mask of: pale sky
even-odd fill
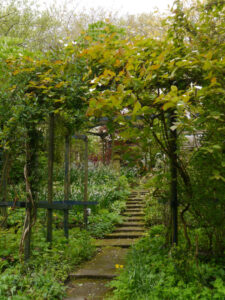
[[[160,12],[165,12],[168,10],[168,6],[172,6],[174,0],[36,0],[36,3],[48,4],[52,4],[57,5],[57,2],[60,6],[63,2],[69,2],[68,7],[76,7],[77,10],[85,8],[85,9],[96,8],[101,7],[110,11],[116,11],[120,14],[137,14],[146,12],[146,13],[155,11],[155,8],[158,8]]]
[[[168,5],[172,5],[174,0],[82,0],[79,5],[79,7],[100,7],[98,6],[103,7],[112,10],[119,10],[121,14],[122,13],[127,13],[134,14],[146,12],[153,12],[156,7],[161,11],[164,11],[168,9]]]

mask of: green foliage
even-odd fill
[[[87,58],[91,67],[95,70],[91,81],[94,92],[89,102],[88,115],[115,117],[114,122],[120,124],[122,129],[118,132],[122,140],[130,141],[134,143],[126,155],[132,154],[136,161],[143,155],[133,151],[134,145],[138,145],[140,153],[153,144],[148,141],[155,140],[159,152],[166,154],[167,159],[162,160],[161,169],[161,179],[168,171],[168,161],[173,159],[171,134],[175,129],[178,135],[177,140],[177,154],[178,189],[180,206],[184,211],[189,210],[199,227],[204,228],[212,246],[210,251],[219,255],[224,252],[225,246],[222,240],[224,233],[224,197],[223,188],[225,175],[224,170],[224,110],[224,50],[224,2],[210,2],[206,4],[197,3],[189,8],[184,8],[181,1],[176,1],[171,15],[164,22],[166,36],[162,39],[136,37],[130,40],[106,40],[104,45],[95,45],[83,51],[83,56]],[[156,151],[152,152],[148,150],[151,157],[151,171],[157,174],[157,162]],[[166,182],[166,189],[161,193],[161,187],[157,188],[163,202],[167,201],[165,197],[169,190]],[[195,144],[190,145],[187,141],[189,136],[196,140]],[[175,120],[170,121],[172,112]],[[139,167],[144,164],[141,160]],[[182,224],[185,228],[185,219]]]
[[[97,215],[92,215],[94,216],[89,217],[89,222],[88,229],[91,234],[92,235],[97,238],[101,238],[105,235],[111,232],[112,232],[115,227],[116,224],[122,223],[122,217],[118,215],[118,211],[119,213],[121,208],[120,206],[114,207],[116,206],[112,206],[114,212],[110,212],[106,209],[101,209]]]
[[[119,215],[125,208],[125,201],[129,193],[129,187],[127,179],[125,175],[119,176],[108,166],[98,166],[89,170],[89,186],[88,191],[89,197],[89,201],[97,201],[98,203],[97,207],[91,205],[91,215],[89,219],[88,231],[95,237],[102,237],[107,233],[111,232],[116,224],[120,223],[122,219]],[[71,170],[71,200],[83,201],[83,181],[84,175],[82,169],[75,169],[77,168]],[[56,172],[57,181],[55,185],[55,199],[60,201],[63,196],[63,172]],[[75,207],[75,209],[70,212],[70,218],[71,222],[80,224],[83,223],[83,207]]]
[[[118,177],[117,173],[112,170],[110,166],[101,166],[89,168],[88,183],[89,183],[88,192],[90,201],[98,201],[98,207],[110,209],[112,204],[117,200],[121,201],[125,200],[129,193],[129,185],[127,179],[124,175]],[[73,200],[82,201],[83,197],[83,187],[84,173],[83,169],[79,168],[73,168],[71,171],[71,199]],[[56,167],[55,172],[55,176],[54,176],[56,180],[55,185],[55,199],[59,200],[63,198],[63,182],[64,172],[61,168],[57,169]]]
[[[138,169],[136,168],[123,167],[121,171],[122,174],[125,175],[129,182],[131,181],[131,182],[137,178],[138,176]]]
[[[18,39],[26,40],[24,33],[31,23],[32,29],[26,37],[30,38],[41,20],[26,8],[21,18],[26,26],[10,26],[15,22],[20,25],[20,10],[14,5],[1,9],[1,19],[12,15],[4,24],[0,30],[10,29],[10,38],[1,37],[0,64],[0,74],[2,78],[0,93],[0,153],[10,152],[10,161],[17,160],[13,172],[12,184],[18,183],[17,189],[11,186],[9,190],[9,198],[15,200],[17,190],[21,200],[27,196],[21,179],[31,133],[38,146],[31,149],[36,154],[42,154],[42,163],[34,170],[37,180],[32,192],[39,191],[38,196],[39,200],[46,200],[46,190],[38,188],[44,179],[38,173],[44,174],[47,123],[50,113],[54,113],[58,126],[62,128],[59,139],[66,132],[84,131],[100,117],[107,117],[111,120],[108,127],[118,135],[117,139],[118,145],[130,145],[130,150],[126,150],[122,159],[131,162],[144,172],[148,169],[154,174],[147,184],[155,198],[152,204],[148,202],[147,213],[148,224],[156,223],[157,207],[161,210],[168,201],[169,189],[168,162],[174,158],[171,136],[171,132],[177,131],[177,158],[179,214],[184,230],[186,241],[191,233],[189,249],[195,244],[197,251],[206,252],[209,262],[196,260],[185,248],[182,241],[180,248],[173,248],[170,253],[162,247],[163,241],[161,236],[149,237],[140,242],[131,254],[131,275],[128,268],[118,287],[119,299],[136,298],[144,299],[150,295],[155,299],[187,299],[191,299],[193,294],[200,299],[224,299],[224,288],[221,283],[223,272],[218,261],[214,264],[210,258],[224,255],[224,183],[225,179],[224,166],[224,137],[225,133],[224,104],[224,38],[225,18],[224,1],[209,1],[205,4],[198,2],[186,10],[180,1],[176,1],[171,15],[164,22],[165,33],[162,39],[151,37],[147,38],[139,37],[124,38],[124,32],[113,25],[100,22],[90,25],[87,31],[76,42],[47,51],[44,56],[39,53],[28,55],[25,50],[20,54],[20,47],[17,43]],[[90,229],[95,236],[102,236],[103,231],[110,231],[114,224],[119,221],[118,214],[125,206],[117,200],[126,198],[128,185],[126,177],[116,178],[116,174],[99,171],[91,172],[90,181],[89,199],[100,203],[98,207],[93,209],[94,214],[90,218]],[[2,250],[5,257],[1,262],[1,269],[4,275],[14,270],[11,266],[18,260],[17,256],[11,256],[14,250],[13,246]],[[71,198],[82,200],[82,177],[75,171],[72,175],[72,189]],[[56,176],[54,200],[63,200],[62,175],[60,171]],[[2,296],[11,297],[15,289],[6,285],[7,280],[13,284],[12,272],[2,283]],[[42,295],[52,297],[61,290],[57,283],[52,289],[43,287]],[[13,230],[20,232],[19,220],[24,215],[19,213],[11,224],[16,225]],[[81,222],[81,207],[70,215],[77,222]],[[188,136],[197,137],[197,143],[189,147],[187,140]],[[159,214],[160,223],[165,220],[168,216],[167,212]],[[26,278],[18,292],[26,290]],[[42,278],[37,277],[37,287],[42,285]],[[45,222],[45,214],[41,213],[40,222]],[[60,212],[54,216],[55,220],[61,220]],[[171,112],[173,112],[175,121],[171,122]],[[52,264],[54,272],[59,273]],[[60,228],[60,221],[55,224]],[[59,257],[54,258],[59,262]]]
[[[60,24],[59,20],[57,20],[57,16],[52,14],[51,10],[44,7],[40,7],[35,1],[31,0],[2,0],[2,4],[0,8],[0,21],[1,19],[0,36],[3,37],[17,39],[17,43],[15,45],[16,49],[18,44],[22,48],[27,48],[31,50],[36,49],[43,50],[49,48],[50,44],[55,44],[56,34],[57,28]]]
[[[79,36],[78,41],[83,47],[87,47],[97,42],[104,43],[106,39],[110,39],[117,40],[122,38],[125,34],[125,30],[110,23],[108,23],[101,21],[97,21],[99,22],[93,23],[88,25],[88,29],[82,34]]]
[[[225,274],[223,268],[223,264],[216,264],[212,261],[208,262],[202,262],[197,260],[189,253],[185,253],[183,246],[183,239],[180,247],[174,247],[168,254],[168,249],[164,247],[162,234],[165,229],[160,225],[152,227],[149,232],[149,236],[144,238],[134,246],[128,256],[126,266],[124,270],[117,280],[113,281],[111,285],[115,288],[114,297],[109,299],[136,299],[140,300],[149,299],[209,299],[223,299],[225,295],[224,283],[223,279]]]
[[[148,189],[149,193],[146,195],[145,200],[146,204],[145,211],[145,221],[148,226],[160,224],[168,225],[170,217],[169,210],[169,196],[168,198],[169,193],[170,175],[167,171],[159,167],[161,164],[161,160],[157,160],[156,166],[158,164],[158,168],[155,168],[153,173],[148,176],[145,180],[144,186]]]
[[[18,253],[19,241],[20,235],[13,233],[14,229],[11,229],[7,232],[1,230],[1,246],[0,250],[1,256],[0,265],[1,269],[0,286],[0,295],[1,299],[9,299],[10,296],[14,299],[63,299],[65,292],[64,282],[67,278],[69,271],[76,265],[85,260],[90,259],[94,252],[94,248],[91,244],[91,240],[88,233],[75,230],[70,230],[70,240],[68,244],[67,241],[63,236],[63,232],[54,231],[54,244],[50,250],[48,243],[46,243],[40,225],[36,225],[33,240],[33,255],[29,262],[29,263],[24,264],[19,261]],[[2,236],[4,233],[4,239]]]
[[[53,216],[53,244],[51,250],[45,240],[46,211],[42,210],[38,210],[37,222],[33,229],[32,240],[32,256],[28,263],[24,264],[20,262],[18,250],[24,216],[24,211],[21,209],[9,209],[8,224],[8,229],[1,229],[0,236],[0,252],[1,256],[0,263],[0,299],[7,299],[11,297],[16,299],[20,297],[24,299],[63,299],[65,291],[64,283],[67,278],[68,274],[74,267],[83,261],[91,258],[95,250],[91,242],[91,237],[96,237],[100,238],[113,230],[114,226],[122,221],[120,214],[125,207],[125,200],[129,192],[127,180],[124,175],[118,178],[116,173],[108,167],[101,166],[90,170],[90,200],[99,202],[98,207],[93,209],[89,218],[88,231],[80,231],[79,227],[70,228],[69,239],[69,244],[63,234],[63,214],[59,211],[54,211]],[[81,170],[73,169],[71,174],[72,182],[72,200],[83,200],[82,187],[83,174]],[[11,187],[9,191],[9,201],[18,196],[18,201],[24,201],[26,197],[23,182]],[[54,189],[55,191],[55,200],[62,200],[63,194],[63,173],[58,173],[56,168],[55,178],[57,179]],[[83,207],[75,207],[74,211],[70,211],[70,222],[74,225],[82,225],[83,221]],[[39,193],[39,201],[45,200],[45,193]]]

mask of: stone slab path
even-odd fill
[[[127,254],[127,249],[111,247],[104,247],[92,260],[87,262],[83,264],[80,270],[79,270],[75,273],[70,275],[70,279],[86,278],[86,279],[90,278],[99,279],[112,279],[118,275],[118,269],[114,268],[116,264],[123,265],[125,260],[126,252]]]
[[[103,300],[106,295],[111,292],[107,284],[118,275],[124,264],[126,255],[129,247],[134,244],[137,240],[145,234],[143,207],[144,209],[143,198],[146,192],[144,191],[140,191],[138,192],[132,192],[128,198],[125,212],[123,214],[123,218],[124,222],[122,224],[118,225],[114,232],[105,236],[104,239],[98,240],[95,241],[95,245],[99,248],[98,254],[91,260],[81,265],[79,270],[72,274],[70,274],[70,282],[68,286],[67,298],[64,300]]]

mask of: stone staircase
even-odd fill
[[[96,256],[91,261],[85,262],[76,273],[70,274],[70,282],[66,300],[102,300],[107,293],[109,293],[110,289],[106,284],[118,275],[121,268],[124,264],[126,255],[129,247],[145,234],[143,207],[144,209],[143,196],[147,193],[143,191],[132,192],[129,197],[126,204],[126,209],[123,213],[123,223],[117,226],[113,233],[106,235],[104,239],[96,240],[95,244],[100,250]],[[118,269],[114,266],[120,266]]]
[[[145,228],[144,227],[144,216],[143,209],[144,205],[142,199],[137,192],[132,192],[132,194],[130,195],[126,204],[126,210],[122,213],[123,219],[123,223],[118,226],[114,232],[105,236],[104,239],[98,240],[96,242],[96,246],[101,247],[106,246],[117,247],[128,248],[137,241],[136,240],[144,235]]]

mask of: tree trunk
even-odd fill
[[[38,144],[38,134],[35,128],[33,127],[27,129],[26,153],[26,163],[24,169],[24,175],[26,187],[26,193],[27,205],[25,218],[23,231],[20,246],[21,253],[24,246],[24,257],[27,262],[30,257],[31,249],[30,251],[31,243],[31,234],[32,228],[35,223],[36,219],[36,209],[35,205],[37,196],[39,177],[37,171],[37,167],[38,160],[37,162]]]

